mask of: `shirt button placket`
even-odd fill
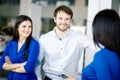
[[[60,58],[60,67],[63,68],[63,44],[64,44],[62,39],[60,38],[61,43],[60,50],[61,57]]]

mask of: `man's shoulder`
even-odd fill
[[[41,37],[46,37],[52,35],[53,35],[53,31],[50,31],[40,36]]]
[[[53,31],[50,31],[46,33],[41,35],[39,39],[39,41],[43,40],[47,40],[46,39],[48,40],[53,34]]]
[[[82,32],[78,30],[70,30],[70,34],[74,35],[78,36],[76,35],[80,36],[84,36],[85,34]]]

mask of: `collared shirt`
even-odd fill
[[[41,36],[39,40],[41,47],[40,57],[46,57],[45,58],[45,62],[43,66],[43,70],[45,71],[45,74],[53,80],[53,77],[54,79],[56,74],[57,76],[60,73],[77,73],[79,66],[78,66],[81,55],[83,50],[88,47],[90,50],[94,51],[95,49],[95,47],[92,40],[82,33],[83,32],[71,30],[69,28],[69,30],[65,36],[61,38],[58,37],[55,32],[55,27],[54,30],[47,33]],[[41,59],[43,58],[39,58]],[[55,75],[53,75],[54,73]],[[59,78],[58,80],[60,80]]]

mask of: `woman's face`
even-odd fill
[[[18,28],[19,38],[27,38],[31,33],[32,29],[32,25],[30,21],[26,20],[27,21],[24,21],[20,24]]]

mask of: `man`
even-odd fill
[[[82,33],[78,31],[76,31],[70,30],[70,23],[73,16],[73,12],[72,11],[69,7],[65,6],[61,6],[57,8],[56,7],[54,14],[54,21],[56,24],[56,25],[53,30],[41,36],[39,40],[41,47],[40,53],[40,57],[38,57],[40,61],[44,58],[43,70],[45,74],[45,80],[62,80],[68,77],[69,77],[69,75],[74,77],[75,79],[75,75],[77,75],[78,68],[79,62],[79,60],[81,56],[83,49],[88,47],[89,49],[94,51],[95,49],[93,42],[87,37]]]

